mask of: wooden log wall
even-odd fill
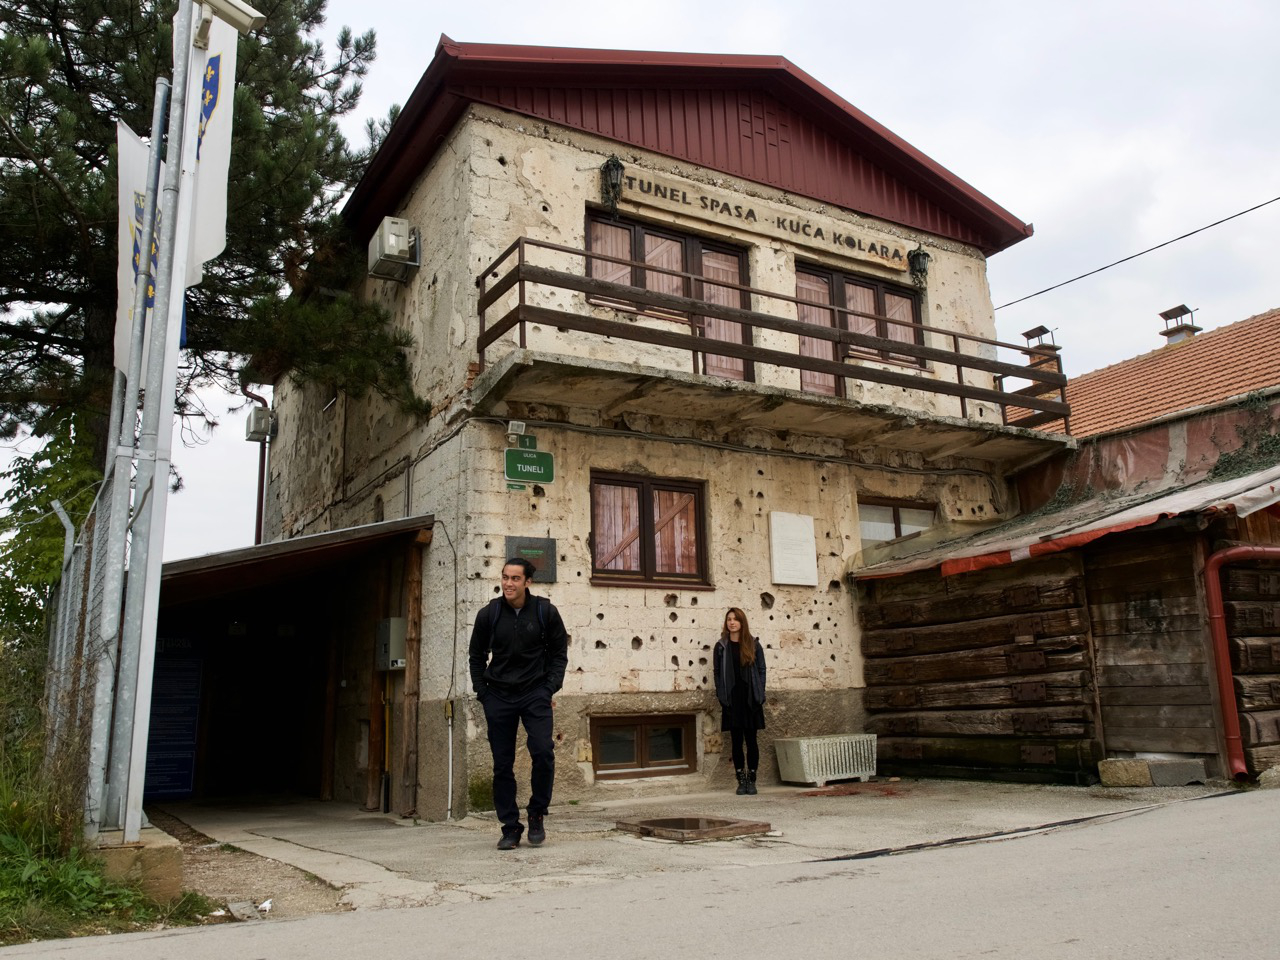
[[[1207,621],[1197,563],[1199,542],[1193,534],[1179,530],[1113,535],[1089,545],[1084,554],[1092,633],[1097,657],[1097,679],[1106,749],[1115,752],[1189,753],[1217,756],[1219,749],[1216,696]]]
[[[1102,752],[1097,734],[1095,693],[1083,571],[1078,555],[1062,555],[946,578],[933,571],[858,583],[869,731],[877,734],[878,764],[887,772],[1065,782],[1093,782]]]
[[[1255,776],[1269,767],[1280,765],[1280,567],[1260,565],[1227,566],[1222,573],[1225,621],[1229,640],[1242,739],[1249,772]]]

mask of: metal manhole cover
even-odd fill
[[[696,816],[634,820],[624,820],[616,822],[616,829],[643,837],[652,837],[681,842],[710,839],[718,839],[768,834],[772,829],[769,823],[763,822]]]

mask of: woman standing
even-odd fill
[[[745,613],[739,608],[730,608],[726,615],[722,635],[714,650],[714,676],[717,696],[723,708],[721,730],[730,732],[733,758],[738,784],[736,794],[757,794],[756,781],[759,758],[757,732],[765,727],[764,714],[766,670],[763,649],[750,631]]]

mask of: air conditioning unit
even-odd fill
[[[268,408],[260,406],[254,406],[250,411],[246,421],[246,440],[253,442],[261,442],[275,438],[277,431],[277,423],[276,419]]]
[[[370,241],[368,252],[368,275],[374,278],[405,282],[413,270],[420,265],[419,235],[417,229],[411,226],[407,219],[387,217],[382,220]]]

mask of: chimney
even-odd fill
[[[1165,322],[1165,329],[1160,331],[1160,335],[1167,338],[1167,345],[1172,345],[1191,338],[1203,329],[1193,324],[1191,319],[1195,311],[1182,304],[1159,313]]]

